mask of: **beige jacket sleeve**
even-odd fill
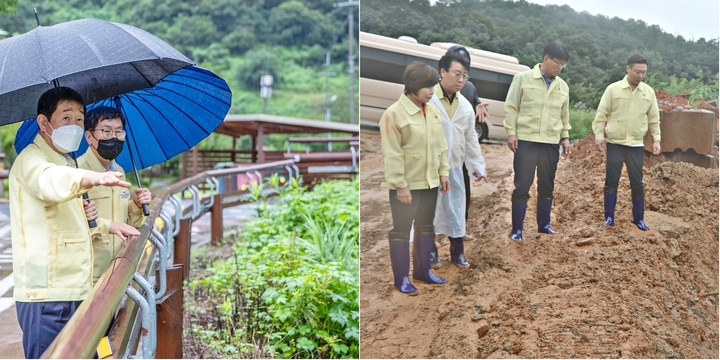
[[[521,73],[514,75],[513,80],[508,91],[504,105],[505,118],[503,124],[509,137],[510,136],[516,135],[517,123],[521,101],[522,78]]]
[[[652,101],[651,106],[647,113],[648,119],[648,127],[653,139],[653,141],[657,142],[661,141],[660,120],[659,108],[655,92],[652,88],[649,92],[652,96]]]
[[[401,132],[394,118],[385,113],[381,119],[379,124],[381,132],[381,145],[385,166],[385,180],[391,188],[400,189],[407,187],[409,183],[405,180],[404,171],[405,167],[404,160],[404,153],[401,146],[402,136]]]
[[[596,116],[592,123],[592,129],[596,140],[601,140],[605,138],[604,132],[608,119],[610,113],[612,108],[612,91],[609,85],[604,92],[602,96],[599,104],[597,109]]]

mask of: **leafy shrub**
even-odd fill
[[[581,139],[587,136],[592,130],[592,122],[596,115],[596,111],[593,109],[588,109],[578,108],[572,105],[570,107],[570,120],[571,128],[569,132],[570,139]]]
[[[217,261],[206,269],[203,277],[189,282],[189,314],[192,325],[187,333],[209,349],[206,353],[219,357],[354,358],[359,356],[359,323],[358,252],[359,248],[358,181],[331,181],[317,184],[311,192],[296,182],[280,183],[274,175],[265,186],[280,194],[280,200],[274,205],[263,208],[259,218],[245,224],[241,242],[233,246],[233,254],[229,259]],[[255,194],[257,200],[264,201],[263,189],[259,187]]]

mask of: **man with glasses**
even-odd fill
[[[522,242],[522,230],[529,197],[529,190],[534,181],[536,169],[538,181],[537,219],[538,233],[555,234],[554,230],[550,228],[550,215],[553,199],[554,182],[559,156],[559,148],[561,143],[564,155],[570,155],[569,130],[569,93],[568,86],[558,75],[566,66],[569,56],[567,48],[559,43],[553,42],[544,47],[542,61],[532,69],[515,75],[508,92],[504,107],[505,113],[504,126],[508,134],[508,146],[514,154],[513,168],[515,173],[514,182],[515,189],[512,194],[512,227],[511,240]]]
[[[441,80],[435,87],[434,94],[430,102],[440,110],[444,130],[448,147],[447,156],[450,167],[449,173],[450,189],[448,193],[438,195],[435,219],[434,218],[435,233],[447,235],[450,241],[450,248],[451,260],[455,265],[462,267],[468,267],[469,263],[465,260],[463,239],[466,231],[465,204],[465,191],[462,170],[464,164],[471,171],[476,180],[486,179],[485,164],[478,141],[474,125],[474,113],[469,101],[461,95],[460,91],[468,80],[469,62],[461,55],[455,52],[444,55],[439,61]],[[437,248],[434,244],[431,254],[431,263],[436,265],[440,263],[437,253]]]
[[[644,56],[638,54],[630,56],[626,68],[627,75],[621,80],[610,85],[606,89],[599,104],[596,117],[592,124],[597,149],[603,152],[606,141],[604,134],[607,129],[606,176],[604,190],[604,226],[613,226],[614,222],[617,197],[617,189],[624,162],[629,177],[631,190],[633,223],[642,231],[650,230],[644,221],[644,208],[643,163],[645,154],[643,139],[649,128],[653,141],[653,154],[659,155],[661,151],[661,140],[659,112],[655,91],[643,81],[647,71],[647,60]]]
[[[472,82],[466,80],[464,85],[460,92],[471,104],[474,112],[476,121],[483,123],[489,116],[487,109],[487,104],[481,103],[477,90]],[[465,220],[467,221],[469,213],[469,209],[471,198],[471,187],[469,174],[467,169],[463,164],[463,177],[465,189]],[[468,63],[468,65],[471,65],[471,58],[469,53],[466,48],[460,45],[454,45],[447,49],[446,55],[452,53],[457,53],[463,56]],[[475,239],[471,235],[466,234],[465,239],[471,240]]]
[[[126,136],[125,128],[125,119],[121,112],[112,107],[100,106],[89,111],[84,121],[85,132],[84,136],[89,146],[87,152],[78,158],[78,167],[99,172],[112,171],[124,173],[123,169],[117,164],[115,160],[122,150]],[[145,219],[142,210],[142,205],[151,203],[151,195],[149,190],[144,188],[137,188],[131,193],[124,187],[96,187],[88,191],[89,198],[96,203],[99,215],[98,220],[98,228],[103,228],[103,223],[117,222],[126,223],[136,228],[140,227]],[[110,234],[96,234],[93,238],[93,285],[97,282],[109,265],[112,259],[122,247],[125,238]]]

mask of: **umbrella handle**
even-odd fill
[[[149,209],[148,205],[144,204],[143,203],[142,208],[144,216],[149,216],[150,212],[149,214]]]
[[[88,224],[89,228],[93,228],[97,227],[97,223],[96,220],[92,219],[94,220],[88,220]],[[89,200],[89,197],[87,193],[88,192],[84,193],[82,197],[83,197],[84,200]]]

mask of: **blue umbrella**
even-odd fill
[[[181,153],[190,149],[214,131],[222,122],[231,105],[231,92],[226,82],[210,71],[196,66],[190,66],[176,71],[159,81],[155,86],[138,90],[96,102],[87,106],[88,111],[98,106],[111,106],[120,109],[126,118],[127,137],[123,150],[116,160],[125,169],[143,169],[168,160]],[[39,131],[37,121],[33,119],[24,122],[16,132],[15,148],[18,153],[34,140]],[[88,145],[84,137],[77,154],[83,154],[87,149]],[[136,167],[132,165],[131,154],[135,162]]]

